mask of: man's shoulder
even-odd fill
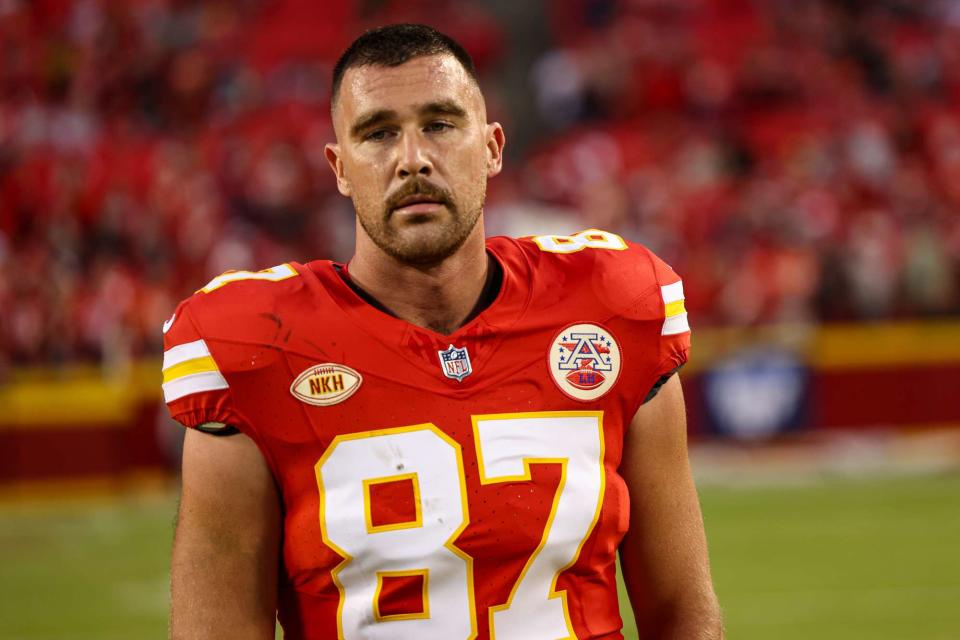
[[[305,288],[304,277],[309,271],[308,267],[292,262],[257,271],[231,270],[218,275],[179,304],[171,318],[164,324],[165,342],[177,342],[177,337],[170,332],[188,331],[190,335],[207,339],[236,340],[239,336],[256,341],[258,334],[274,333],[284,308],[297,300]]]
[[[512,256],[515,261],[522,258],[528,267],[534,287],[546,291],[562,291],[568,299],[579,292],[598,298],[616,311],[643,298],[659,298],[662,287],[672,285],[680,280],[679,276],[662,260],[644,245],[626,240],[615,233],[597,229],[588,229],[571,235],[550,234],[513,239],[507,238],[491,238],[487,244],[496,254]]]
[[[488,238],[488,247],[497,252],[522,254],[537,266],[552,267],[563,269],[576,269],[591,266],[625,267],[630,264],[634,264],[654,275],[653,252],[642,244],[629,241],[612,232],[591,228],[570,235],[548,234],[510,238],[501,236]]]

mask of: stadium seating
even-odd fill
[[[649,244],[684,275],[694,326],[942,316],[960,309],[960,18],[943,3],[754,3],[738,0],[551,2],[548,42],[530,71],[528,89],[534,110],[507,123],[528,132],[524,149],[513,149],[507,173],[491,183],[489,210],[492,230],[533,228],[545,217],[564,228],[602,226]],[[331,137],[326,93],[333,56],[353,32],[381,20],[430,20],[466,41],[479,60],[494,114],[502,111],[503,79],[518,43],[481,5],[451,2],[379,3],[379,10],[345,0],[326,4],[322,17],[304,2],[44,2],[3,4],[0,20],[0,243],[0,365],[118,362],[159,352],[159,326],[179,299],[227,268],[262,268],[291,259],[349,258],[353,228],[349,203],[336,194],[321,148]]]

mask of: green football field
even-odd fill
[[[701,489],[717,589],[726,614],[727,638],[745,640],[957,639],[960,629],[960,474],[923,477],[817,481],[803,486],[743,488],[709,486]],[[166,637],[167,569],[174,505],[171,495],[148,498],[0,508],[0,639],[101,640]]]

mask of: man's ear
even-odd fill
[[[351,197],[351,190],[349,180],[345,177],[343,163],[340,157],[340,152],[339,145],[335,143],[329,143],[325,145],[324,153],[336,178],[338,190],[343,196]]]
[[[505,134],[503,128],[499,123],[495,122],[487,125],[487,149],[488,153],[487,168],[487,176],[492,177],[497,175],[502,171],[503,156],[503,152],[505,144]]]

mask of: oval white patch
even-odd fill
[[[311,367],[301,373],[291,385],[290,390],[293,396],[306,403],[319,406],[326,406],[336,404],[345,400],[355,393],[362,382],[362,376],[354,370],[342,364],[330,363],[323,363]]]
[[[551,342],[548,358],[548,367],[552,377],[559,389],[571,398],[582,401],[589,401],[597,399],[606,394],[616,383],[621,369],[621,353],[617,341],[607,329],[594,324],[583,323],[571,325],[563,329]]]

